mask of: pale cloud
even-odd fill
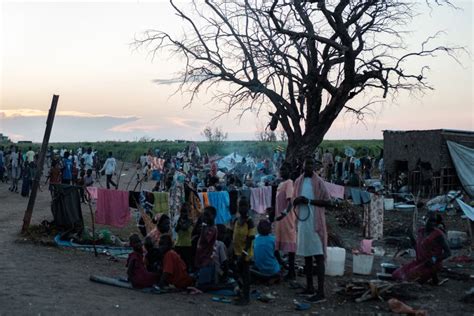
[[[14,142],[18,142],[18,141],[26,139],[27,138],[23,135],[19,134],[8,134],[10,135],[5,135],[9,137],[9,139],[13,141]]]
[[[133,122],[127,123],[112,127],[112,128],[108,129],[108,131],[124,133],[135,132],[152,132],[160,130],[162,127],[158,125],[154,124],[144,124],[139,120]]]
[[[174,125],[187,128],[198,129],[202,127],[206,122],[202,120],[195,119],[191,119],[179,117],[167,117],[166,119]]]
[[[9,118],[20,117],[43,117],[48,115],[48,111],[35,109],[19,108],[21,109],[12,109],[0,110],[0,117],[5,119]],[[57,111],[55,115],[58,116],[69,116],[73,117],[94,118],[103,118],[107,117],[111,118],[130,119],[138,117],[133,116],[119,116],[103,114],[97,114],[75,111]]]

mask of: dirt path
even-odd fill
[[[295,294],[284,284],[267,289],[260,286],[259,290],[276,292],[278,297],[275,302],[268,304],[256,302],[247,307],[239,307],[227,304],[211,302],[211,295],[194,296],[183,294],[154,295],[92,283],[88,279],[91,274],[117,276],[125,274],[124,261],[113,262],[104,256],[95,257],[91,254],[45,246],[34,245],[20,237],[18,233],[20,229],[27,199],[8,191],[8,185],[0,182],[0,315],[79,314],[130,314],[140,312],[144,314],[206,314],[210,315],[247,314],[263,315],[280,313],[295,314],[292,303]],[[472,315],[473,307],[457,302],[459,296],[473,284],[451,281],[442,288],[430,289],[422,301],[409,302],[412,306],[428,308],[432,314],[445,315],[448,311],[455,315]],[[330,294],[338,278],[328,278],[327,283],[328,302],[321,305],[314,305],[307,313],[317,313],[325,315],[368,314],[380,315],[389,312],[386,303],[376,301],[359,304],[348,302],[343,298]],[[44,219],[51,220],[49,192],[45,186],[38,196],[32,222],[38,224]],[[125,189],[129,179],[125,175],[120,182]]]

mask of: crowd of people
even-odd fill
[[[33,178],[35,177],[37,162],[37,155],[30,146],[27,151],[22,152],[18,147],[12,145],[6,150],[4,146],[0,146],[0,181],[6,183],[10,183],[9,191],[16,193],[20,191],[22,196],[28,196],[31,188]],[[22,187],[19,187],[21,179]]]
[[[325,214],[327,208],[337,207],[338,201],[331,197],[325,181],[346,185],[360,186],[361,179],[369,177],[375,161],[367,156],[360,159],[335,157],[328,151],[321,155],[319,151],[314,155],[292,165],[284,162],[284,154],[276,150],[270,159],[259,159],[232,154],[225,164],[220,164],[218,157],[202,155],[196,145],[192,144],[176,155],[150,150],[139,157],[136,162],[135,189],[148,181],[155,181],[153,192],[171,192],[179,184],[182,188],[185,184],[193,192],[209,192],[232,191],[259,187],[276,186],[272,206],[266,209],[264,214],[255,213],[249,198],[243,194],[239,195],[231,220],[223,224],[217,220],[218,211],[213,204],[191,200],[183,194],[170,201],[168,211],[153,214],[145,209],[140,201],[138,222],[140,233],[131,235],[128,242],[133,249],[127,260],[127,274],[129,280],[135,288],[157,287],[162,291],[171,286],[178,289],[196,288],[203,291],[233,286],[231,280],[238,282],[239,294],[236,304],[250,304],[250,286],[254,280],[270,283],[296,280],[296,257],[304,258],[305,287],[300,294],[307,295],[308,302],[321,302],[325,300],[325,269],[328,239]],[[113,177],[116,173],[117,163],[111,151],[103,162],[98,158],[98,153],[89,148],[85,151],[54,150],[51,146],[46,155],[46,162],[49,169],[46,182],[51,186],[60,184],[80,186],[83,202],[85,193],[101,175],[106,175],[106,188],[119,188]],[[23,154],[15,145],[7,151],[0,147],[0,178],[4,181],[11,181],[10,191],[17,192],[20,177],[31,185],[36,167],[38,156],[31,148]],[[424,273],[423,278],[433,278],[441,263],[449,254],[439,230],[431,227],[432,221],[422,233],[418,244],[427,243],[439,245],[436,251],[421,255],[430,257],[433,263],[430,269],[413,273]],[[395,276],[401,279],[410,279],[411,267],[397,272]],[[317,282],[316,287],[312,275],[316,275]]]
[[[106,175],[106,183],[108,189],[111,185],[117,188],[116,182],[112,181],[112,177],[116,171],[116,162],[110,151],[106,160],[102,162],[97,152],[89,148],[83,153],[81,148],[76,150],[54,149],[51,145],[47,151],[45,157],[45,161],[47,169],[45,184],[49,183],[51,191],[51,185],[60,184],[66,184],[84,187],[92,186],[95,179],[100,179],[102,173]],[[12,145],[7,149],[3,146],[0,147],[0,181],[6,183],[10,183],[9,191],[16,193],[21,193],[22,196],[28,197],[37,171],[38,159],[38,153],[34,151],[31,145],[24,153],[17,145]]]
[[[137,233],[130,237],[130,245],[134,250],[127,263],[129,280],[138,288],[155,286],[164,289],[171,285],[179,289],[189,289],[194,286],[203,291],[225,287],[229,279],[235,279],[239,286],[239,296],[235,304],[249,304],[251,283],[262,281],[268,283],[296,280],[296,257],[304,259],[305,286],[299,294],[306,295],[309,302],[325,302],[325,274],[328,237],[327,232],[325,214],[327,208],[337,207],[339,201],[332,198],[326,187],[325,179],[351,186],[350,177],[353,173],[358,179],[354,186],[360,186],[360,180],[369,177],[376,160],[367,156],[357,159],[347,158],[348,175],[338,173],[338,163],[343,162],[341,157],[331,163],[329,152],[319,162],[314,157],[308,157],[296,165],[289,165],[275,155],[276,159],[253,160],[249,157],[230,162],[231,169],[220,168],[217,162],[207,155],[201,158],[187,150],[173,157],[150,151],[142,155],[137,163],[137,183],[152,178],[152,166],[164,164],[156,180],[155,191],[170,191],[176,181],[182,181],[194,190],[211,192],[238,188],[277,185],[274,207],[268,208],[263,216],[256,216],[247,197],[240,195],[236,214],[228,225],[216,224],[216,207],[205,205],[195,221],[191,215],[193,207],[187,202],[182,203],[175,224],[172,215],[160,214],[152,219],[155,227],[143,230],[141,238]],[[432,227],[431,217],[427,219],[426,229],[421,229],[417,241],[418,245],[427,245],[435,250],[425,253],[422,246],[417,247],[420,258],[413,265],[424,267],[428,265],[425,259],[429,256],[429,268],[413,271],[412,267],[403,267],[394,274],[394,278],[404,280],[436,280],[442,261],[450,255],[444,236]],[[146,213],[142,213],[142,220],[150,221]],[[377,162],[382,166],[384,161],[379,158]],[[315,274],[317,283],[313,279]]]
[[[170,284],[179,289],[195,286],[202,291],[224,287],[231,278],[237,280],[241,292],[236,304],[248,304],[250,300],[250,290],[251,280],[259,280],[265,282],[279,282],[282,278],[291,281],[296,279],[295,262],[296,256],[304,257],[305,263],[306,286],[301,294],[307,295],[310,302],[320,302],[325,300],[324,286],[327,237],[325,218],[325,207],[331,207],[334,203],[326,189],[321,178],[316,172],[313,157],[308,157],[303,163],[303,172],[294,182],[290,177],[293,170],[289,164],[282,163],[277,174],[265,173],[265,166],[269,168],[269,162],[263,162],[264,170],[258,168],[256,163],[253,175],[238,173],[239,167],[231,173],[224,173],[226,179],[217,177],[217,167],[211,165],[205,177],[196,176],[193,162],[185,175],[183,168],[187,160],[182,157],[173,161],[171,168],[165,172],[164,178],[176,179],[178,175],[182,175],[185,181],[197,190],[200,186],[209,191],[227,190],[231,187],[254,185],[253,179],[273,179],[272,182],[279,182],[275,198],[275,209],[268,208],[265,215],[257,218],[250,205],[250,201],[244,196],[239,197],[237,213],[228,225],[215,224],[217,212],[214,206],[205,206],[199,216],[194,222],[190,216],[191,208],[188,202],[182,203],[179,212],[179,218],[174,226],[168,213],[159,214],[152,219],[156,227],[142,231],[143,243],[137,233],[130,237],[130,245],[134,250],[127,262],[129,279],[134,286],[140,288],[156,286],[166,289]],[[317,287],[313,281],[313,261],[317,268]],[[154,187],[165,190],[172,180],[165,180],[163,189],[159,183]],[[143,221],[152,220],[143,212]],[[282,254],[288,257],[287,264],[282,258]]]

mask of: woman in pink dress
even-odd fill
[[[279,185],[277,189],[275,213],[276,223],[275,227],[276,245],[275,249],[288,254],[289,264],[289,270],[286,279],[292,280],[296,278],[295,269],[296,237],[296,213],[291,211],[292,206],[291,201],[293,194],[293,182],[290,178],[290,166],[285,162],[280,169],[280,175],[283,180]]]

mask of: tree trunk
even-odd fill
[[[316,149],[321,143],[323,140],[325,135],[335,118],[334,119],[325,121],[316,125],[316,127],[309,129],[307,129],[304,135],[300,137],[293,137],[288,139],[288,142],[286,154],[286,162],[290,163],[293,168],[298,168],[302,167],[302,164],[306,156],[313,156]],[[298,172],[302,172],[299,169]]]
[[[293,138],[291,141],[289,138],[288,142],[286,154],[286,162],[290,163],[293,166],[301,166],[306,156],[312,156],[317,147],[323,140],[324,134],[313,134],[312,136],[306,135],[300,138]]]

